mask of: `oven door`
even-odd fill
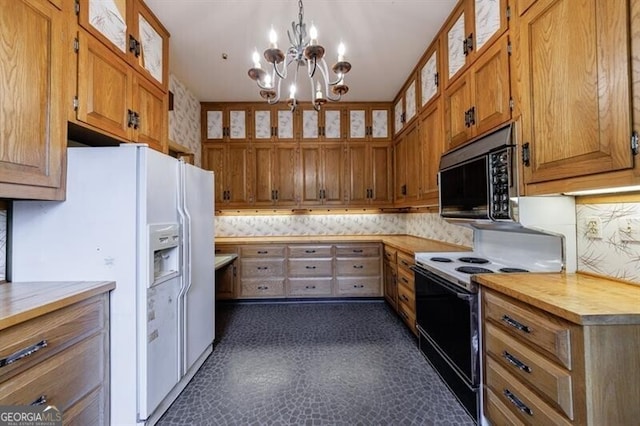
[[[430,272],[418,267],[414,267],[415,277],[416,309],[417,326],[428,342],[447,362],[468,385],[472,387],[479,385],[478,325],[478,308],[477,293],[471,293],[462,288],[455,285]]]

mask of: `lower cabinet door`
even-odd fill
[[[381,281],[379,276],[377,277],[338,277],[337,282],[338,296],[381,296],[380,281]]]
[[[332,278],[328,277],[326,278],[293,278],[289,279],[289,284],[288,295],[294,297],[320,297],[324,296],[328,297],[332,295]]]
[[[241,285],[241,297],[248,298],[257,298],[268,297],[272,298],[277,297],[283,297],[285,293],[284,290],[284,278],[278,279],[243,279]]]

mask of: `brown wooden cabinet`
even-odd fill
[[[346,133],[345,107],[341,105],[323,105],[319,112],[315,110],[311,104],[304,104],[299,107],[298,126],[300,130],[300,136],[302,141],[308,141],[312,142],[323,141],[336,142],[346,140]]]
[[[392,308],[397,311],[398,296],[397,281],[397,265],[396,256],[397,250],[386,245],[383,247],[384,255],[383,265],[384,283],[384,294],[385,298]]]
[[[416,321],[415,296],[414,274],[411,268],[414,263],[414,257],[411,253],[396,249],[389,246],[384,246],[384,292],[385,298],[398,314],[413,333],[417,336]]]
[[[417,77],[411,75],[405,85],[396,98],[394,102],[394,135],[397,136],[407,127],[416,116],[418,109]]]
[[[65,195],[64,167],[66,155],[66,132],[64,103],[65,74],[64,47],[67,32],[63,22],[63,14],[50,3],[42,0],[17,0],[3,3],[0,30],[3,47],[0,51],[0,62],[4,71],[0,93],[0,158],[0,198],[24,198],[62,200]]]
[[[397,204],[404,205],[408,205],[417,202],[419,198],[420,181],[420,177],[422,161],[422,156],[418,126],[416,122],[408,128],[395,144],[395,194],[394,199]]]
[[[532,195],[560,189],[586,189],[615,184],[604,175],[584,179],[569,187],[562,185],[576,177],[633,168],[633,157],[630,146],[631,131],[630,44],[629,5],[625,2],[582,1],[579,8],[571,0],[539,0],[516,3],[517,9],[514,18],[514,87],[516,91],[516,106],[521,115],[524,174],[527,193]],[[549,185],[536,185],[545,182]]]
[[[218,209],[227,207],[242,206],[247,206],[253,203],[253,189],[251,185],[251,178],[249,166],[251,163],[250,157],[252,154],[251,148],[249,144],[235,144],[222,143],[218,144],[203,144],[203,153],[202,157],[203,168],[215,172],[215,204]]]
[[[431,103],[421,114],[419,118],[419,144],[422,160],[418,177],[420,181],[419,196],[421,205],[438,205],[439,201],[438,182],[438,174],[440,158],[445,149],[444,144],[443,119],[443,106],[442,97]]]
[[[77,10],[79,25],[116,55],[133,67],[141,75],[157,86],[165,93],[168,89],[168,61],[169,33],[141,0],[117,0],[109,4],[100,0],[79,0]]]
[[[445,104],[445,125],[447,148],[451,149],[463,144],[473,138],[495,128],[511,119],[511,111],[510,104],[511,96],[509,72],[509,36],[505,34],[482,54],[472,66],[458,79],[449,86],[444,92]]]
[[[344,144],[303,144],[300,149],[301,157],[301,183],[300,202],[301,206],[324,205],[340,205],[345,203],[345,154],[346,148]]]
[[[271,206],[295,206],[299,200],[297,176],[299,149],[297,144],[291,143],[278,143],[274,144],[254,145],[253,150],[254,169],[255,207]]]
[[[347,180],[349,205],[372,205],[380,206],[393,203],[392,145],[389,141],[385,143],[352,143],[348,145],[347,166],[348,173]]]
[[[294,114],[287,105],[279,104],[271,106],[267,104],[262,104],[251,107],[253,124],[253,130],[252,139],[256,142],[294,142],[298,136],[294,127]]]
[[[420,110],[424,109],[430,103],[438,99],[441,93],[441,80],[442,76],[441,67],[441,55],[440,38],[437,36],[427,49],[418,64],[418,75],[420,98]]]
[[[352,142],[378,141],[391,139],[391,124],[390,120],[391,114],[390,107],[386,104],[374,104],[370,105],[348,105],[348,126],[347,139]]]
[[[250,125],[251,109],[248,105],[242,104],[227,104],[204,102],[201,105],[201,131],[203,143],[214,141],[231,141],[246,142],[251,139],[252,129]]]

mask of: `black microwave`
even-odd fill
[[[480,138],[458,149],[445,153],[441,158],[439,174],[439,188],[440,214],[444,219],[512,221],[514,214],[514,199],[517,195],[517,183],[515,165],[515,147],[511,141],[512,126],[508,125],[486,136]]]

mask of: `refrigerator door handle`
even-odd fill
[[[178,295],[178,328],[179,342],[178,361],[180,378],[186,373],[186,352],[185,354],[186,338],[185,334],[187,317],[186,306],[186,295],[188,288],[188,272],[187,272],[189,261],[189,246],[186,234],[190,231],[188,223],[189,219],[184,207],[185,203],[186,177],[183,163],[179,161],[178,166],[179,183],[178,206],[178,213],[182,227],[182,242],[181,265],[181,271],[182,277],[180,289]]]

